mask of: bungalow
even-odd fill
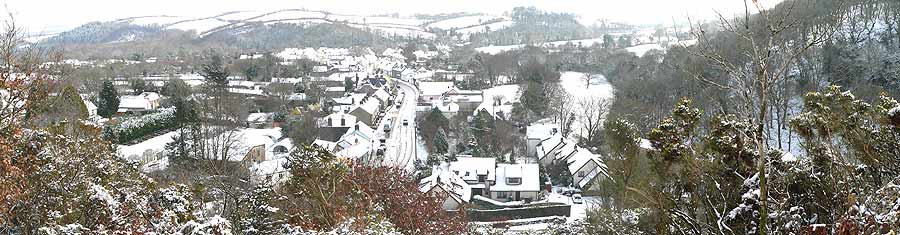
[[[471,190],[471,195],[479,195],[501,201],[530,201],[536,199],[540,189],[539,168],[538,164],[497,164],[494,158],[487,158],[465,157],[460,156],[457,160],[449,164],[449,168],[458,177],[462,179],[466,182]]]
[[[472,191],[469,184],[448,169],[448,164],[446,163],[439,166],[433,166],[432,175],[421,180],[419,184],[419,191],[425,193],[435,195],[444,199],[442,203],[442,209],[447,210],[457,210],[463,204],[469,202],[472,196]]]
[[[138,95],[127,95],[121,96],[118,111],[118,113],[140,113],[148,111],[157,110],[160,106],[160,102],[161,96],[154,92],[144,92]]]
[[[473,195],[489,196],[491,184],[492,186],[496,178],[495,175],[495,168],[496,162],[495,158],[487,158],[467,157],[459,156],[456,161],[449,163],[448,169],[467,183],[471,189]]]
[[[470,112],[475,111],[478,106],[482,104],[483,100],[483,92],[476,90],[463,90],[458,88],[451,82],[419,82],[420,95],[419,100],[423,102],[431,102],[435,100],[441,99],[446,102],[455,102],[460,106],[460,110],[464,112]]]
[[[420,95],[419,100],[422,101],[429,102],[434,100],[439,99],[443,96],[443,94],[453,89],[456,89],[452,82],[421,82],[417,85],[420,91]]]
[[[496,179],[495,183],[491,188],[491,198],[496,200],[517,201],[524,201],[529,202],[537,198],[541,187],[541,182],[539,174],[539,165],[534,163],[524,164],[497,164],[496,173]]]
[[[443,94],[442,97],[443,100],[452,102],[457,103],[460,107],[461,111],[467,112],[471,112],[475,111],[477,107],[483,103],[483,92],[479,90],[469,90],[451,89]]]

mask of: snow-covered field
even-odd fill
[[[445,30],[456,29],[479,25],[494,19],[496,19],[500,17],[485,15],[473,15],[471,16],[463,16],[435,22],[427,25],[427,27],[432,27],[441,29]]]
[[[659,50],[664,52],[669,47],[677,45],[688,46],[695,44],[698,41],[694,40],[685,40],[682,41],[667,43],[665,47],[662,45],[657,43],[645,44],[625,48],[626,51],[634,53],[636,56],[641,57],[645,54],[651,50]]]
[[[596,38],[573,40],[568,40],[547,42],[540,44],[543,47],[557,47],[565,45],[570,43],[576,46],[587,47],[591,46],[596,43],[602,43],[602,37]],[[494,46],[488,46],[475,48],[476,51],[493,55],[504,52],[519,49],[525,47],[525,44],[515,44],[517,45]]]
[[[574,101],[573,112],[577,115],[584,113],[582,106],[578,103],[583,100],[598,98],[609,99],[614,99],[613,88],[602,74],[596,74],[591,77],[589,84],[584,80],[587,74],[578,72],[561,72],[560,84],[572,97]],[[583,125],[580,118],[578,118],[571,124],[572,132],[577,135],[581,135]]]

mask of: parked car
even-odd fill
[[[391,131],[391,128],[389,120],[388,122],[385,122],[383,126],[384,132],[386,132],[386,133]]]
[[[408,126],[409,122],[408,123],[408,119],[403,119],[402,123],[404,126]]]
[[[573,193],[572,198],[573,203],[577,204],[581,204],[583,203],[583,199],[581,194],[574,194]]]

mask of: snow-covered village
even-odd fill
[[[554,234],[897,234],[900,230],[900,29],[900,2],[893,0],[829,0],[437,1],[142,1],[116,3],[93,0],[62,2],[10,0],[0,28],[0,176],[0,234],[247,234],[338,235],[401,234]]]

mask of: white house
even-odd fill
[[[319,127],[339,127],[343,128],[350,127],[357,123],[357,117],[343,112],[336,112],[338,113],[333,113],[321,119]]]
[[[358,159],[366,156],[371,153],[375,145],[376,135],[376,131],[362,122],[357,122],[352,128],[348,129],[346,133],[340,137],[335,146],[336,155],[350,159]]]
[[[420,82],[419,85],[420,95],[419,99],[422,101],[428,102],[439,99],[443,96],[443,94],[453,89],[456,89],[452,82]]]
[[[419,188],[420,192],[436,195],[444,199],[442,203],[442,209],[447,210],[456,210],[463,204],[469,202],[472,196],[472,191],[468,183],[463,180],[457,175],[448,169],[448,164],[446,163],[439,166],[433,166],[432,175],[421,180],[419,184]]]
[[[126,95],[120,97],[120,102],[118,111],[119,113],[136,112],[143,112],[157,109],[160,105],[160,100],[161,96],[154,92],[144,92],[138,95]]]
[[[497,164],[496,171],[496,179],[494,185],[490,188],[491,192],[490,198],[497,200],[516,201],[531,201],[537,198],[541,186],[541,182],[539,174],[539,165],[532,163],[521,163],[519,164]]]
[[[515,164],[497,164],[494,158],[487,158],[467,157],[459,156],[456,161],[449,163],[449,170],[468,184],[472,195],[478,195],[501,201],[530,201],[536,199],[540,189],[539,168],[539,164],[527,164],[523,163]]]

